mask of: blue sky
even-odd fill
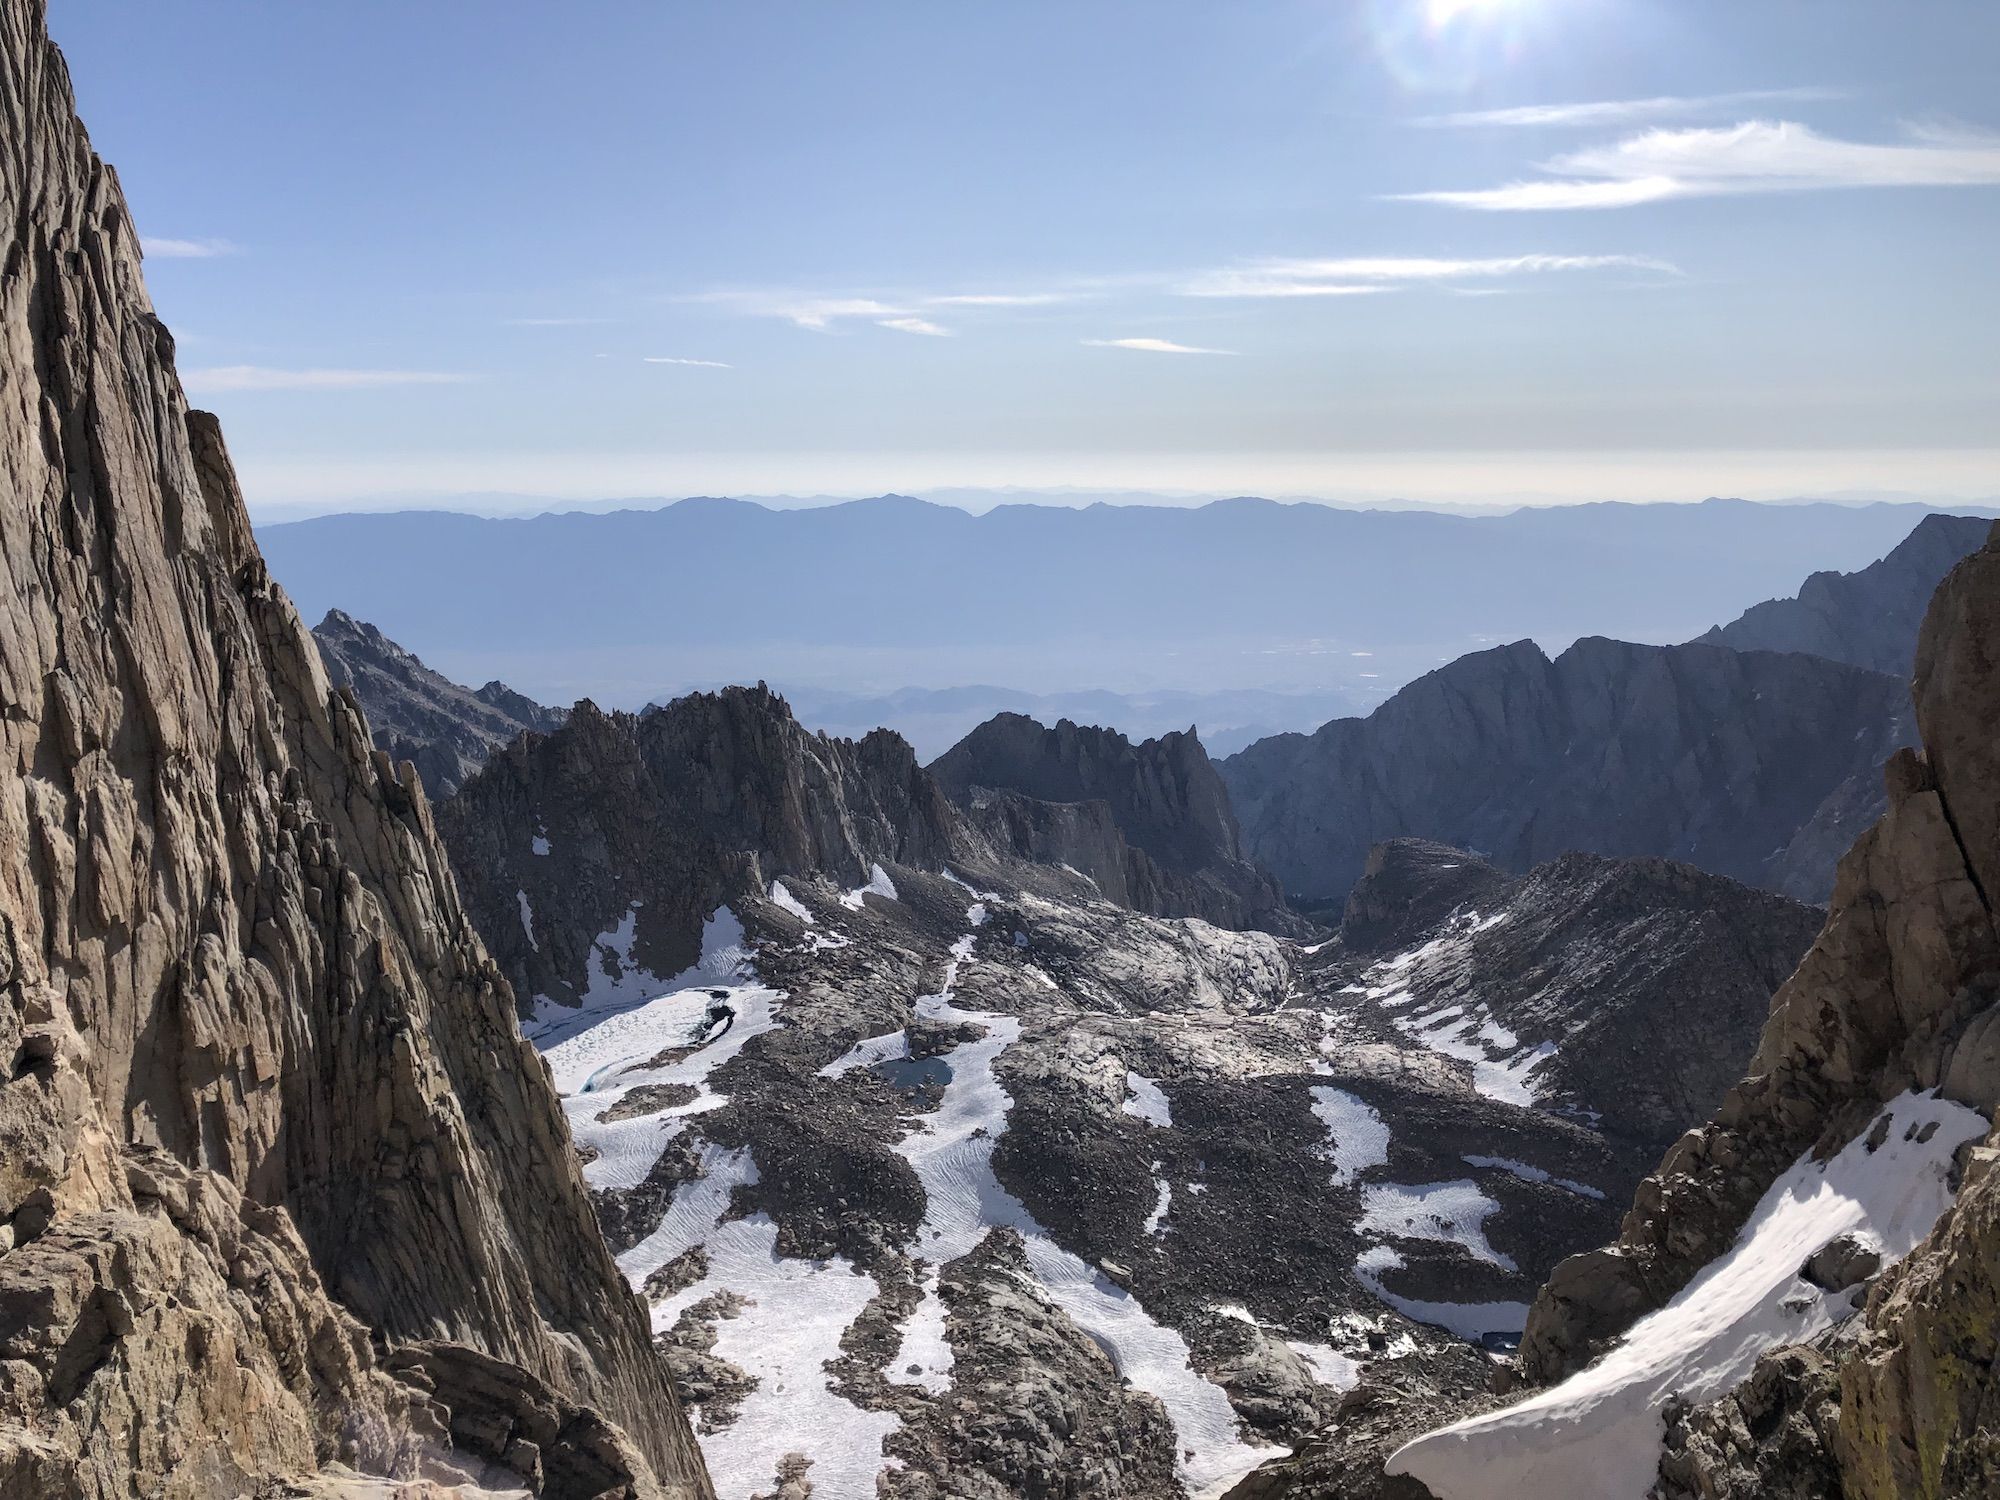
[[[1964,497],[2000,493],[2000,102],[2000,7],[1670,0],[1372,0],[1368,3],[602,3],[272,4],[265,0],[52,0],[52,18],[98,148],[117,166],[151,250],[147,274],[195,400],[220,411],[260,515],[466,493],[570,498],[1054,485],[1335,496],[1681,498],[1889,490]]]

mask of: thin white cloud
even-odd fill
[[[1973,131],[1915,130],[1903,144],[1856,142],[1825,136],[1795,121],[1750,121],[1728,127],[1652,130],[1605,145],[1566,153],[1542,164],[1549,179],[1519,182],[1491,189],[1407,194],[1403,198],[1487,211],[1512,211],[1620,207],[1675,198],[1839,188],[2000,185],[2000,135]]]
[[[923,305],[931,307],[1029,307],[1051,305],[1073,300],[1073,294],[1062,292],[1041,292],[1037,293],[978,293],[935,295],[921,299]]]
[[[1284,297],[1352,295],[1390,290],[1399,284],[1489,279],[1560,272],[1623,270],[1678,275],[1680,270],[1670,262],[1653,256],[1625,254],[1579,255],[1531,254],[1481,258],[1385,257],[1317,259],[1274,259],[1199,274],[1176,289],[1183,295],[1201,297]]]
[[[735,366],[725,362],[695,358],[663,356],[644,356],[642,362],[653,364],[724,369],[731,369]]]
[[[218,392],[284,390],[344,390],[398,386],[460,384],[475,378],[466,374],[425,371],[366,369],[281,369],[247,365],[192,369],[182,373],[182,383],[189,391]]]
[[[564,327],[600,325],[610,322],[609,318],[582,316],[551,316],[547,317],[517,317],[503,320],[504,326],[521,327]]]
[[[240,254],[239,247],[227,240],[218,238],[195,239],[141,236],[142,253],[149,258],[202,259]]]
[[[876,320],[878,326],[900,332],[935,337],[949,337],[953,335],[953,330],[939,325],[925,318],[914,316],[900,316]]]
[[[1816,88],[1790,88],[1741,91],[1699,96],[1667,96],[1534,105],[1419,117],[1410,122],[1420,126],[1450,128],[1530,128],[1615,126],[1704,115],[1762,103],[1826,101],[1843,97],[1838,91]]]
[[[1168,354],[1235,355],[1238,351],[1187,345],[1163,339],[1146,337],[1113,339],[1085,339],[1081,341],[1086,346]]]

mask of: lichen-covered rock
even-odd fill
[[[90,150],[38,0],[0,0],[0,728],[0,1493],[77,1496],[242,1494],[341,1465],[355,1474],[458,1482],[497,1468],[547,1495],[707,1495],[708,1485],[635,1303],[598,1236],[545,1070],[519,1037],[509,990],[468,922],[415,773],[372,750],[363,717],[328,682],[298,616],[266,575],[213,418],[188,410],[141,280],[139,243],[114,176]]]

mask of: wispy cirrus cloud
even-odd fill
[[[951,337],[954,331],[922,317],[905,315],[896,317],[877,319],[877,326],[901,332],[936,337]]]
[[[724,362],[699,358],[666,356],[643,356],[642,362],[652,364],[721,369],[733,369],[734,365]]]
[[[1531,105],[1417,117],[1409,123],[1432,128],[1566,128],[1617,126],[1714,114],[1758,104],[1825,101],[1844,97],[1839,91],[1807,87],[1754,90],[1695,96],[1668,95],[1639,98]]]
[[[1959,129],[1912,129],[1902,143],[1859,142],[1827,136],[1797,122],[1756,120],[1719,128],[1655,129],[1608,144],[1566,153],[1540,164],[1547,177],[1487,189],[1406,193],[1398,198],[1487,211],[1521,211],[1623,207],[1678,198],[1823,189],[2000,185],[2000,134]]]
[[[240,248],[229,240],[218,238],[199,239],[141,236],[141,247],[144,255],[151,258],[184,259],[205,259],[240,254]]]
[[[730,290],[697,294],[683,300],[733,310],[749,316],[779,318],[816,333],[832,331],[844,323],[864,321],[898,332],[944,338],[957,332],[928,315],[941,310],[1013,309],[1046,306],[1075,300],[1081,293],[1071,291],[919,293],[880,297],[873,295],[822,295],[787,292]]]
[[[1417,257],[1375,257],[1271,259],[1202,273],[1175,288],[1183,296],[1221,298],[1310,297],[1380,293],[1402,284],[1480,280],[1549,273],[1624,270],[1679,276],[1676,265],[1658,257],[1629,254],[1569,255],[1540,253],[1505,257],[1467,258]]]
[[[317,368],[285,369],[248,365],[193,369],[182,372],[182,383],[189,391],[218,392],[288,390],[346,390],[401,386],[461,384],[477,378],[463,373],[406,370]]]
[[[1112,348],[1139,352],[1186,355],[1217,355],[1236,356],[1238,351],[1188,345],[1159,338],[1145,337],[1130,337],[1113,339],[1085,339],[1080,342],[1089,347]]]

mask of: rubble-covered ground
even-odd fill
[[[892,867],[855,890],[795,875],[715,916],[701,965],[651,984],[612,932],[603,945],[607,983],[584,1013],[537,1007],[542,1040],[620,1266],[645,1296],[723,1500],[769,1495],[946,1497],[1214,1494],[1334,1420],[1344,1393],[1450,1384],[1461,1399],[1503,1372],[1527,1305],[1556,1259],[1609,1238],[1644,1162],[1619,1133],[1622,1090],[1587,1098],[1555,1062],[1578,1018],[1557,961],[1527,1007],[1508,984],[1481,1000],[1476,953],[1508,924],[1549,928],[1561,902],[1529,881],[1474,882],[1453,902],[1388,892],[1420,917],[1367,930],[1375,946],[1315,944],[1142,915],[1083,896],[975,888],[957,873]],[[1596,1011],[1648,1003],[1596,976]]]

